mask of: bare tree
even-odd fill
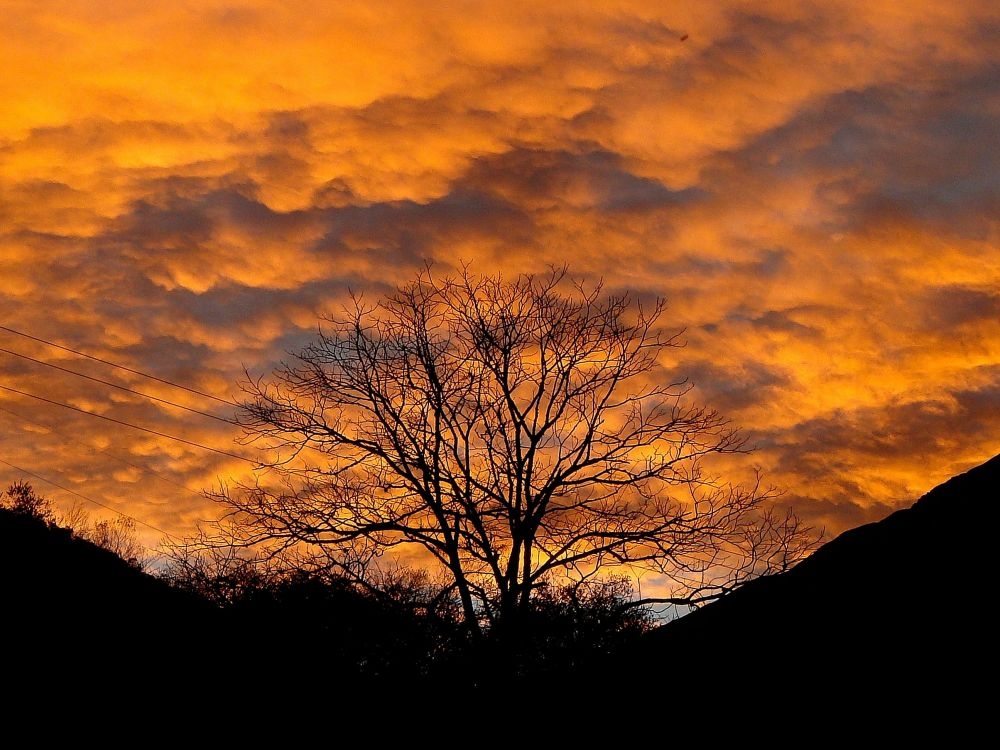
[[[710,455],[748,452],[746,438],[715,410],[687,403],[691,387],[686,380],[665,377],[668,353],[682,345],[679,332],[663,332],[664,300],[644,304],[627,294],[605,294],[601,286],[571,282],[564,267],[544,275],[478,276],[468,269],[440,279],[427,268],[412,282],[373,304],[356,295],[340,317],[324,317],[316,340],[266,378],[247,378],[241,417],[248,441],[277,451],[251,484],[210,493],[229,508],[224,518],[242,530],[242,543],[327,551],[336,564],[359,581],[369,580],[383,554],[415,547],[446,571],[473,630],[514,622],[528,609],[537,587],[647,572],[667,583],[634,604],[703,602],[718,598],[749,579],[789,567],[812,549],[810,534],[791,513],[776,513],[774,489],[719,482],[703,469]]]
[[[130,517],[120,516],[111,521],[105,520],[95,522],[92,526],[78,532],[78,535],[107,550],[111,551],[130,565],[141,570],[145,568],[148,556],[145,547],[140,543],[136,534],[136,521]]]
[[[73,505],[67,513],[61,514],[57,513],[50,500],[36,492],[31,484],[25,481],[17,481],[10,484],[6,490],[0,493],[0,508],[5,508],[19,514],[33,517],[49,525],[69,530],[75,537],[86,540],[113,553],[130,565],[142,571],[147,563],[147,552],[136,536],[136,520],[122,515],[114,520],[91,523],[89,513],[78,503]]]
[[[148,551],[139,541],[136,530],[136,520],[123,514],[112,520],[92,521],[89,512],[79,503],[74,503],[68,511],[57,518],[56,523],[60,526],[71,530],[75,537],[86,540],[113,553],[131,566],[144,571],[149,561]]]
[[[7,489],[0,493],[0,508],[5,508],[17,514],[32,517],[47,524],[55,522],[55,513],[49,500],[35,491],[29,482],[21,480],[10,483]]]

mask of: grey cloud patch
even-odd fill
[[[602,32],[625,43],[638,44],[655,47],[667,46],[673,49],[681,38],[687,31],[678,27],[669,26],[662,21],[651,19],[628,17],[619,17],[609,21],[603,28]]]
[[[271,353],[299,348],[305,340],[303,331],[288,321],[277,337],[253,335],[261,320],[282,315],[285,310],[296,309],[317,310],[334,281],[304,285],[294,290],[263,289],[234,283],[222,283],[206,293],[196,293],[185,289],[163,290],[149,290],[153,293],[142,312],[146,317],[144,328],[150,333],[143,340],[123,349],[140,361],[156,363],[158,372],[175,372],[181,379],[189,366],[193,376],[198,367],[213,363],[221,369],[239,367],[239,355],[225,350],[215,351],[206,343],[192,343],[182,335],[172,335],[173,330],[183,330],[183,324],[190,323],[217,333],[220,338],[228,336],[243,356],[255,356],[250,349],[263,346]],[[104,315],[114,315],[116,308],[104,309]]]
[[[702,194],[693,188],[674,192],[655,180],[630,173],[620,156],[609,151],[583,146],[580,151],[556,150],[518,147],[502,154],[477,158],[462,181],[483,190],[495,192],[530,203],[541,200],[583,208],[594,208],[610,212],[640,211],[666,207],[678,207],[698,200]]]
[[[348,181],[343,178],[335,178],[326,182],[314,191],[311,204],[319,208],[345,208],[352,205],[365,205],[367,202],[357,196]]]
[[[984,321],[995,322],[1000,319],[1000,291],[994,290],[990,291],[955,285],[950,285],[922,290],[917,301],[923,320],[924,327],[935,332],[945,332],[973,323]]]
[[[807,338],[817,340],[822,339],[824,335],[822,331],[816,327],[803,324],[795,320],[796,313],[821,310],[820,306],[810,306],[783,310],[771,310],[755,315],[741,309],[730,312],[726,317],[727,321],[747,324],[752,328],[759,331],[788,333],[800,338]]]
[[[126,244],[131,248],[153,248],[190,247],[211,238],[215,224],[197,204],[177,196],[169,196],[165,200],[154,203],[144,199],[134,202],[129,213],[118,219],[118,227],[113,236],[118,242]]]
[[[242,187],[252,191],[253,187],[249,185],[244,177],[236,180],[227,175],[206,176],[198,174],[184,174],[182,169],[179,173],[162,173],[144,174],[136,178],[136,190],[141,197],[133,201],[133,206],[141,201],[155,206],[185,200],[193,204],[201,200],[204,196],[212,193]]]
[[[995,64],[953,81],[949,89],[936,89],[922,99],[915,117],[899,109],[895,114],[900,126],[887,129],[891,136],[879,151],[871,156],[888,162],[889,170],[881,192],[887,199],[904,204],[917,215],[933,219],[941,226],[953,222],[956,211],[969,218],[980,213],[995,218],[1000,202],[1000,65]],[[957,226],[949,231],[963,231]]]
[[[317,236],[322,228],[314,211],[275,211],[257,199],[255,184],[247,182],[225,185],[217,178],[201,180],[188,178],[149,185],[143,198],[132,202],[128,210],[109,223],[105,232],[94,239],[93,246],[100,249],[104,263],[118,265],[111,275],[123,278],[125,289],[139,288],[138,276],[154,284],[162,293],[183,287],[203,292],[234,281],[261,289],[271,287],[290,288],[317,275],[324,262],[309,256],[308,238]],[[287,271],[283,267],[282,255],[287,255]]]
[[[989,378],[989,385],[979,389],[965,389],[957,391],[953,395],[959,406],[958,413],[963,418],[961,422],[970,433],[986,436],[1000,434],[1000,364],[992,366],[979,368],[979,372]]]
[[[0,183],[0,220],[4,228],[0,232],[0,236],[7,234],[15,227],[35,228],[56,226],[61,230],[71,232],[80,224],[84,224],[93,217],[93,209],[87,194],[63,182],[48,180],[29,180],[8,185]]]
[[[748,259],[731,259],[714,257],[687,252],[655,259],[650,262],[651,268],[664,278],[691,277],[702,280],[726,276],[765,279],[777,278],[788,271],[791,254],[786,248],[748,248]]]
[[[467,131],[482,133],[501,133],[504,140],[512,123],[508,115],[470,106],[457,92],[434,95],[427,98],[397,95],[380,98],[362,107],[354,108],[320,104],[297,110],[274,113],[268,118],[264,134],[267,140],[285,149],[303,147],[328,149],[348,157],[353,150],[377,144],[379,149],[366,152],[375,155],[383,151],[416,148],[428,141],[433,142],[444,134],[454,134],[460,141]],[[455,148],[462,150],[460,142]]]
[[[271,113],[268,117],[264,135],[269,141],[296,146],[308,144],[310,140],[311,129],[309,121],[302,112],[284,111]]]
[[[485,238],[504,237],[508,243],[533,244],[532,234],[533,224],[529,215],[516,206],[493,195],[459,186],[442,197],[427,203],[408,201],[387,202],[368,205],[350,205],[325,209],[324,214],[328,230],[316,249],[333,250],[363,249],[388,252],[390,257],[415,267],[431,256],[440,244],[447,245],[449,239],[481,237]]]
[[[898,462],[907,464],[914,461],[930,467],[939,464],[943,458],[951,455],[956,435],[980,436],[984,442],[989,442],[989,436],[1000,434],[1000,364],[979,371],[988,384],[981,388],[955,391],[949,400],[928,400],[841,411],[830,416],[808,420],[797,425],[788,433],[764,435],[761,440],[762,446],[779,454],[778,468],[802,477],[805,482],[835,475],[843,482],[854,473],[862,469],[871,474],[874,467]],[[871,459],[868,465],[853,462],[862,462]]]
[[[896,506],[880,503],[872,503],[864,502],[866,492],[856,483],[844,481],[837,484],[836,499],[822,499],[798,493],[788,493],[782,496],[781,503],[792,507],[803,522],[819,531],[823,530],[827,532],[827,542],[844,530],[879,521],[907,504]],[[837,528],[831,528],[831,524],[835,524]],[[913,498],[914,502],[919,498]]]
[[[198,193],[198,180],[186,180],[182,183],[186,189],[182,192],[171,189],[159,195],[152,195],[132,203],[130,211],[117,219],[110,236],[113,240],[135,251],[146,249],[197,249],[198,244],[209,241],[220,226],[234,226],[249,235],[280,240],[310,220],[308,215],[302,211],[276,212],[254,197],[255,187],[251,184],[217,188],[212,180],[200,185],[207,190]]]
[[[765,191],[767,184],[806,175],[817,175],[816,195],[834,210],[841,228],[853,226],[888,209],[933,223],[942,232],[983,236],[985,222],[990,225],[1000,203],[1000,66],[992,62],[982,67],[952,70],[939,78],[874,86],[858,91],[837,92],[804,108],[794,118],[766,133],[735,152],[722,156],[705,174],[712,183],[728,184],[738,172],[740,181]]]
[[[16,183],[12,188],[0,185],[0,190],[11,193],[17,192],[18,200],[58,205],[68,199],[73,199],[81,196],[82,192],[63,182],[52,180],[36,180],[32,179]],[[0,206],[0,211],[4,211],[5,200]]]
[[[689,68],[693,73],[689,85],[683,88],[697,96],[699,86],[705,83],[706,79],[714,81],[736,81],[751,79],[755,88],[759,87],[762,76],[766,76],[774,66],[775,61],[791,57],[798,65],[811,66],[822,62],[817,57],[826,47],[830,38],[837,35],[839,42],[843,42],[843,27],[838,22],[836,9],[810,3],[808,11],[797,14],[792,10],[781,18],[730,8],[725,10],[721,28],[705,45],[699,46]]]
[[[253,186],[243,189],[238,187],[214,192],[206,196],[202,202],[203,209],[219,222],[240,227],[244,231],[257,237],[265,237],[281,240],[291,231],[296,229],[308,221],[308,213],[303,211],[282,212],[273,210],[255,197]]]
[[[262,135],[264,141],[251,151],[250,168],[256,180],[270,186],[287,184],[290,180],[295,185],[306,185],[310,183],[312,163],[317,157],[312,140],[312,126],[304,113],[283,111],[269,114]],[[258,144],[247,144],[251,148]]]
[[[801,172],[810,173],[831,166],[845,164],[866,166],[865,157],[871,151],[873,142],[880,142],[888,138],[875,127],[875,121],[888,116],[891,110],[887,100],[899,94],[893,89],[874,88],[863,91],[839,91],[803,108],[789,120],[763,133],[743,147],[723,158],[723,163],[727,168],[748,167],[773,177],[788,176]]]
[[[256,184],[229,178],[181,177],[148,182],[144,197],[131,205],[93,244],[103,250],[106,263],[126,261],[132,272],[160,283],[182,267],[191,273],[211,273],[211,294],[223,294],[237,310],[256,299],[257,305],[275,290],[238,291],[238,284],[214,275],[225,274],[225,262],[252,268],[255,261],[253,244],[265,242],[279,254],[283,248],[325,260],[330,280],[352,276],[364,286],[381,285],[386,279],[366,278],[361,281],[357,267],[339,262],[362,253],[371,269],[415,269],[452,241],[501,238],[528,246],[534,241],[530,216],[499,197],[460,185],[440,198],[429,202],[401,201],[354,205],[349,187],[335,182],[326,188],[339,196],[339,205],[284,212],[274,210],[256,198]],[[304,304],[320,303],[324,295],[308,281],[299,285],[295,298]],[[198,316],[199,321],[216,328],[229,318],[229,303]],[[236,231],[248,241],[235,247],[219,246],[219,234]],[[177,305],[189,315],[202,309],[189,301]],[[143,286],[133,278],[128,287]],[[268,304],[287,300],[283,294]]]
[[[720,364],[707,360],[684,361],[680,369],[690,382],[710,395],[712,406],[728,415],[778,396],[781,390],[789,386],[794,380],[793,375],[785,370],[766,366],[760,362],[745,361],[736,365]]]
[[[199,139],[210,136],[215,139],[229,140],[235,132],[234,127],[217,122],[196,124],[182,124],[151,120],[112,120],[95,116],[62,125],[33,128],[23,140],[5,143],[0,153],[18,151],[62,151],[74,155],[89,152],[94,154],[115,149],[127,144],[134,144],[140,148],[145,144],[155,143],[159,145],[189,142],[192,138]]]
[[[779,18],[737,8],[729,9],[726,14],[730,24],[729,32],[714,43],[717,48],[753,49],[771,47],[786,47],[791,43],[806,44],[803,40],[816,39],[829,32],[835,10],[810,5],[808,9],[808,17],[790,18]]]
[[[42,232],[19,230],[3,236],[26,251],[36,261],[27,275],[36,282],[40,295],[35,301],[46,300],[73,299],[82,290],[84,294],[93,290],[89,282],[94,275],[92,269],[102,266],[102,259],[87,258],[88,239]],[[24,274],[24,266],[12,273]]]
[[[282,293],[271,290],[252,288],[236,284],[227,283],[218,286],[209,293],[197,293],[184,289],[179,289],[162,293],[163,306],[176,311],[173,315],[195,320],[206,325],[223,331],[236,329],[245,324],[252,326],[254,319],[263,311],[280,307]]]
[[[291,179],[304,184],[308,179],[311,167],[308,160],[287,152],[273,151],[255,156],[252,161],[255,174],[259,176],[261,181],[272,186],[282,184]]]

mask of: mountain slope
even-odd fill
[[[1000,517],[1000,455],[983,464],[936,487],[909,508],[895,512],[883,520],[845,532],[787,573],[754,581],[722,599],[660,628],[619,656],[609,668],[610,680],[655,689],[665,675],[679,675],[681,683],[716,694],[769,696],[789,705],[823,707],[833,716],[887,705],[972,707],[980,702],[986,685],[993,683],[996,658],[994,614],[996,539]]]
[[[117,694],[142,688],[150,695],[180,679],[196,660],[218,624],[218,612],[206,602],[173,589],[164,582],[129,565],[116,555],[72,534],[69,530],[49,525],[34,517],[0,508],[0,643],[5,647],[5,676],[11,683],[32,684],[51,698],[54,692],[84,690],[77,700],[91,693],[98,696],[114,685]]]
[[[755,726],[763,732],[786,731],[791,723],[827,733],[844,726],[856,728],[859,715],[891,729],[946,722],[972,728],[993,716],[992,684],[997,665],[993,606],[996,535],[1000,511],[1000,460],[1000,455],[934,489],[909,508],[840,535],[787,573],[752,582],[723,599],[652,632],[603,663],[517,687],[518,696],[571,723],[610,717],[616,705],[651,729],[696,716],[710,728]],[[59,529],[0,509],[0,643],[5,677],[30,704],[40,700],[63,711],[79,703],[88,710],[128,708],[131,716],[168,714],[176,727],[181,706],[208,706],[211,712],[239,709],[248,694],[273,706],[280,698],[286,707],[370,702],[373,696],[356,681],[324,671],[314,675],[315,662],[284,663],[271,657],[273,630],[220,619],[216,610],[131,567],[112,554]],[[400,685],[386,685],[393,707],[426,699],[459,706],[453,685],[420,695]],[[470,694],[463,704],[473,712],[492,704]],[[490,696],[505,702],[512,691],[499,684]]]

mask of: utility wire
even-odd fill
[[[164,530],[140,520],[119,510],[93,499],[75,490],[63,486],[43,476],[8,462],[0,458],[0,463],[36,478],[59,489],[77,496],[84,500],[106,509],[141,525],[163,534],[169,538],[170,534]]]
[[[140,396],[173,406],[191,412],[233,425],[238,426],[238,422],[176,403],[172,401],[148,394],[117,384],[94,377],[22,354],[5,348],[0,348],[0,352],[18,357],[77,376]]]
[[[240,405],[234,402],[161,378],[94,356],[76,350],[5,326],[0,325],[1,330],[80,356],[153,380],[235,407],[240,409]]]
[[[0,411],[7,413],[24,422],[35,425],[49,432],[57,434],[90,450],[95,451],[160,479],[194,495],[202,495],[202,493],[175,481],[151,469],[132,462],[122,457],[87,444],[49,425],[33,420],[4,407],[0,406]]]
[[[146,378],[237,408],[243,408],[238,403],[109,361],[0,324],[0,330],[10,333]],[[240,460],[256,465],[251,459],[119,420],[9,387],[0,385],[0,389],[5,390],[103,419],[108,421]],[[238,422],[178,404],[177,403],[96,378],[6,349],[0,347],[0,352],[12,355],[128,392],[227,423],[238,426]],[[116,512],[117,511],[65,488],[60,488]],[[736,571],[730,566],[720,563],[716,567]],[[0,462],[19,470],[26,471],[1,460]],[[142,524],[158,531],[165,532],[147,524]],[[58,487],[54,482],[38,477]],[[130,464],[141,470],[143,468]]]
[[[0,385],[0,389],[9,391],[40,400],[44,402],[74,410],[87,415],[93,416],[169,439],[177,441],[227,456],[256,465],[260,465],[248,458],[163,433],[82,409],[60,402],[55,401],[16,389]],[[696,556],[691,556],[700,562],[708,563],[714,567],[720,568],[736,572],[738,569],[721,562],[712,563],[708,560],[701,559]]]
[[[0,389],[15,393],[76,411],[80,413],[104,419],[108,421],[186,444],[253,464],[257,463],[249,458],[184,439],[103,415],[50,399],[6,386],[0,385]]]

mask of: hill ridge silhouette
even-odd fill
[[[660,627],[595,668],[606,670],[610,683],[634,685],[637,695],[656,693],[660,674],[680,675],[686,689],[722,700],[727,709],[744,711],[755,703],[739,706],[740,687],[780,698],[780,704],[802,722],[804,717],[841,726],[856,726],[860,717],[883,724],[897,711],[898,728],[954,722],[956,729],[980,725],[993,710],[990,688],[997,664],[994,594],[996,535],[1000,518],[1000,454],[936,486],[911,505],[877,521],[845,531],[787,572],[755,580],[719,600]]]
[[[554,674],[543,683],[577,688],[587,685],[627,694],[628,706],[637,711],[661,711],[665,695],[687,695],[749,720],[764,698],[803,721],[823,722],[861,716],[883,722],[901,712],[915,726],[934,718],[974,726],[993,711],[987,702],[996,664],[996,641],[992,600],[995,540],[1000,512],[1000,455],[951,478],[884,519],[843,532],[786,573],[752,581],[722,599],[652,631],[610,657],[569,674]],[[244,688],[254,674],[254,652],[233,653],[232,620],[222,620],[217,609],[124,562],[117,556],[63,530],[0,508],[0,636],[4,638],[8,682],[24,685],[58,705],[111,694],[120,705],[217,701]],[[136,673],[160,676],[139,695],[128,689]],[[577,689],[568,689],[556,702],[564,707],[579,699]],[[241,650],[255,643],[252,636],[237,641]],[[310,705],[323,705],[323,696],[312,694]],[[464,696],[467,706],[475,705],[475,696]]]

